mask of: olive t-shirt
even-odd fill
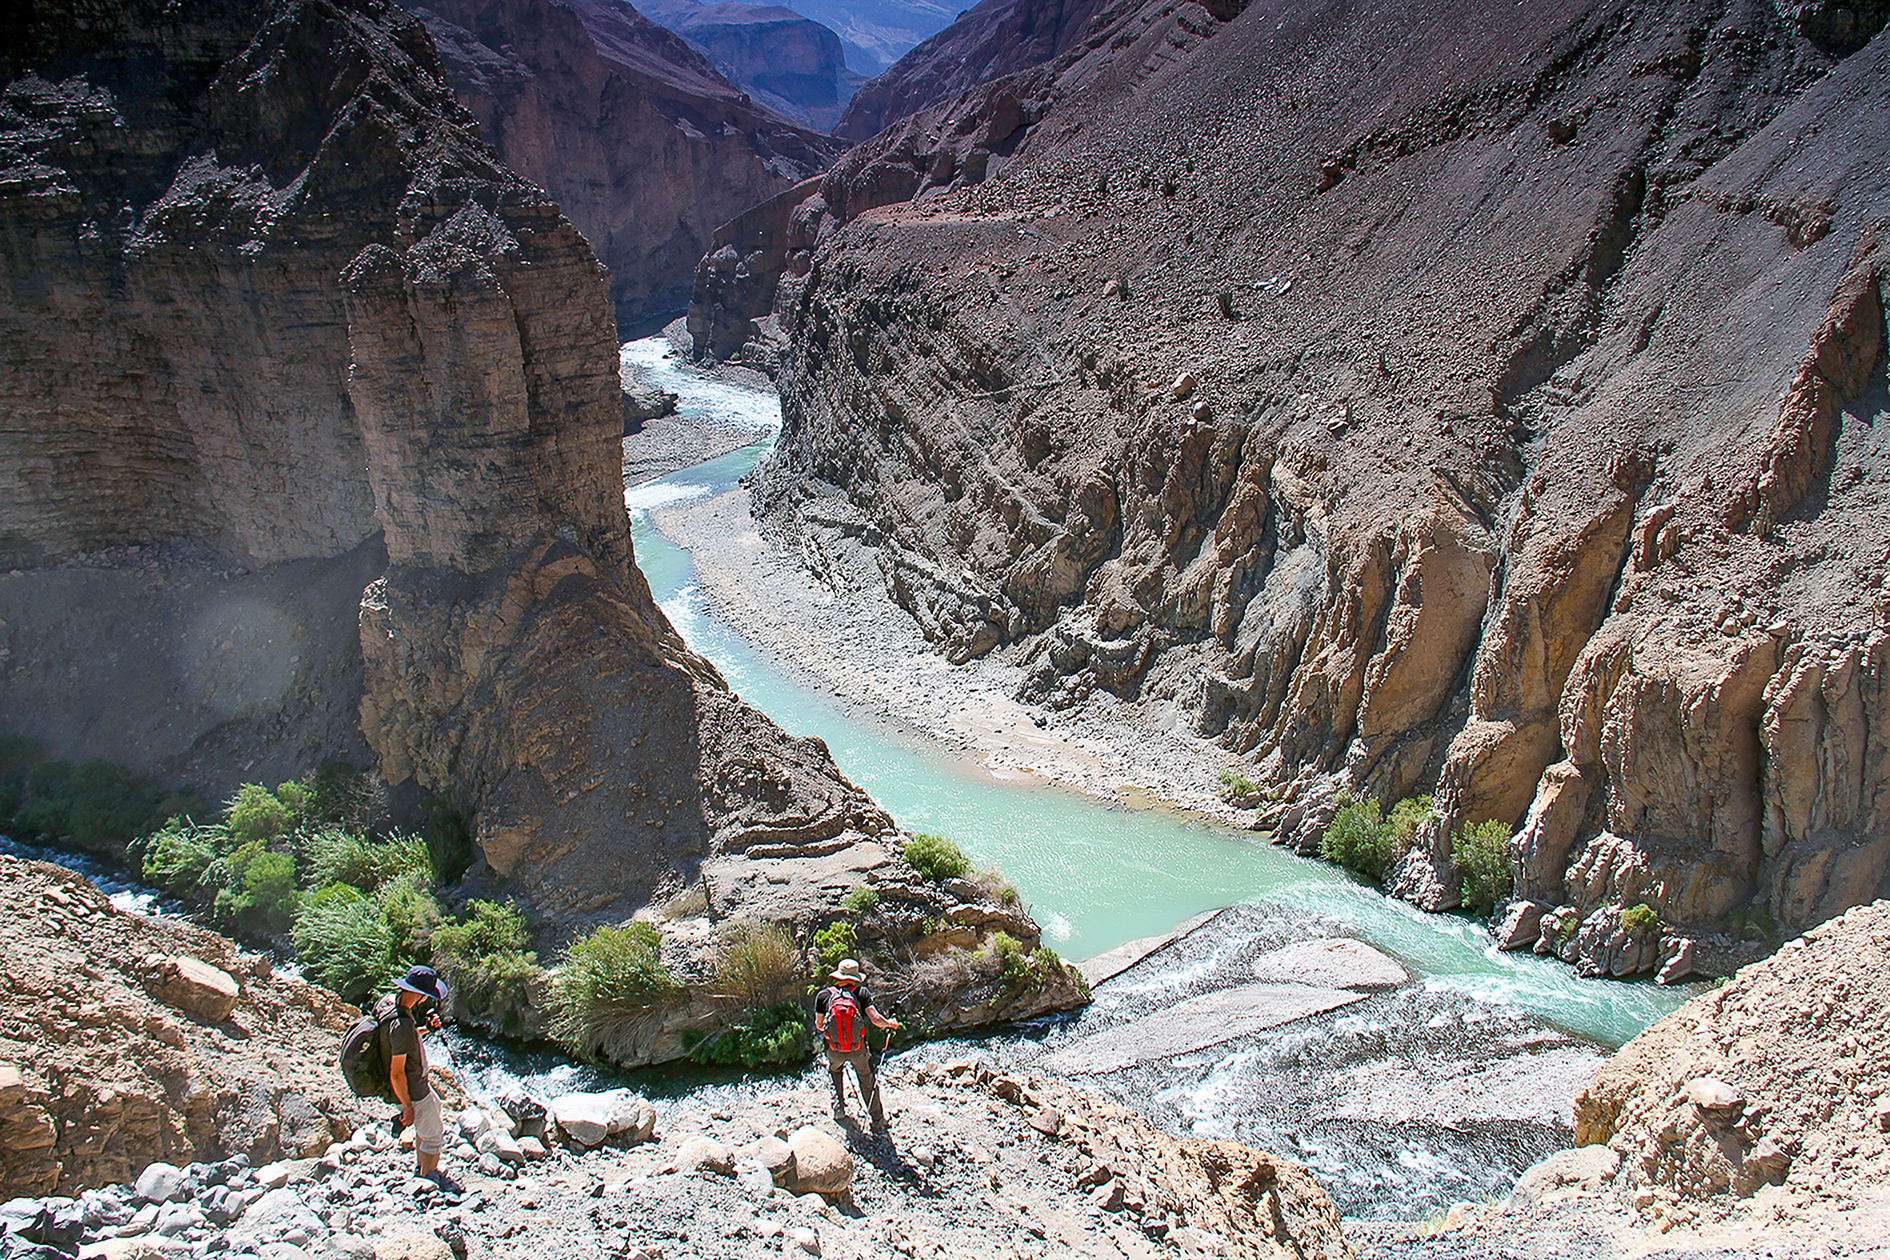
[[[404,1072],[409,1100],[416,1101],[426,1098],[430,1091],[427,1079],[427,1067],[424,1046],[414,1019],[408,1010],[399,1006],[397,999],[385,998],[383,1002],[392,1002],[394,1009],[391,1015],[382,1017],[381,1034],[385,1041],[387,1060],[391,1067],[394,1056],[405,1055]]]

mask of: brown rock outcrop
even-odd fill
[[[507,165],[548,190],[610,271],[610,295],[619,329],[685,307],[695,268],[718,224],[827,166],[842,146],[757,104],[721,76],[703,55],[626,4],[600,0],[430,0],[419,12],[438,44],[453,89]]]
[[[1890,1098],[1884,1091],[1890,999],[1878,978],[1890,939],[1890,902],[1853,908],[1695,999],[1633,1040],[1602,1068],[1574,1105],[1577,1143],[1610,1147],[1621,1159],[1608,1187],[1662,1227],[1745,1217],[1776,1230],[1795,1232],[1794,1223],[1837,1205],[1856,1205],[1881,1194],[1890,1174]]]
[[[1705,1],[1678,9],[1572,0],[1525,22],[1496,5],[1214,11],[1194,5],[1123,6],[1060,58],[928,108],[847,155],[824,178],[729,225],[700,273],[691,321],[699,352],[756,353],[780,327],[785,430],[755,489],[766,520],[782,531],[844,529],[879,549],[888,588],[951,657],[1002,649],[1031,671],[1030,697],[1081,710],[1098,693],[1179,712],[1255,761],[1251,777],[1276,796],[1259,825],[1303,849],[1315,846],[1340,788],[1391,798],[1434,790],[1437,813],[1391,883],[1419,905],[1456,904],[1451,833],[1492,818],[1510,829],[1519,894],[1550,903],[1537,944],[1597,973],[1624,974],[1688,958],[1708,968],[1884,891],[1875,659],[1884,631],[1884,466],[1867,435],[1884,408],[1881,207],[1887,200],[1883,37],[1838,60],[1793,18]]]
[[[11,909],[0,927],[0,1196],[74,1194],[81,1188],[127,1181],[152,1160],[185,1163],[242,1153],[255,1162],[317,1154],[355,1128],[357,1106],[334,1064],[339,1038],[355,1011],[321,988],[273,972],[267,958],[238,952],[227,940],[179,922],[120,912],[89,881],[56,867],[0,855],[0,886]],[[229,1004],[208,1008],[200,1001],[206,987],[237,990]]]

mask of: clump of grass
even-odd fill
[[[705,917],[709,908],[709,898],[706,888],[699,883],[686,889],[665,903],[660,912],[665,919],[674,921]]]
[[[1459,874],[1462,889],[1460,899],[1465,910],[1487,918],[1496,907],[1510,897],[1513,886],[1509,857],[1509,830],[1503,823],[1492,820],[1463,826],[1452,836],[1452,862]]]
[[[1252,796],[1260,791],[1260,785],[1242,773],[1230,769],[1222,771],[1219,777],[1222,799],[1230,802]]]
[[[333,884],[314,890],[303,898],[293,926],[293,936],[306,976],[354,1003],[387,989],[407,964],[396,955],[394,936],[376,901],[349,885]]]
[[[555,1037],[579,1056],[592,1057],[617,1039],[627,1027],[642,1026],[655,1006],[681,994],[683,988],[660,960],[660,935],[650,923],[634,921],[623,927],[601,926],[570,944],[564,963],[552,980],[549,1028]]]
[[[875,911],[880,901],[880,894],[872,888],[863,885],[852,888],[842,899],[842,906],[848,911],[856,915],[865,915]]]
[[[751,1009],[767,1004],[793,984],[800,975],[800,953],[791,935],[777,923],[746,921],[736,923],[725,929],[720,940],[716,968],[717,993]]]
[[[1620,919],[1622,926],[1630,932],[1637,933],[1643,932],[1655,926],[1658,922],[1658,914],[1652,907],[1643,902],[1624,909],[1621,914]]]
[[[903,845],[903,857],[925,877],[934,881],[942,881],[963,876],[971,870],[971,863],[960,846],[949,838],[931,833],[917,833]]]
[[[1014,884],[1007,880],[994,868],[985,868],[977,873],[974,881],[985,894],[996,904],[1008,909],[1016,909],[1022,904],[1020,895]]]

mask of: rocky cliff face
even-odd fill
[[[859,89],[833,129],[835,136],[854,142],[867,140],[889,125],[932,104],[955,97],[979,84],[1049,62],[1083,38],[1094,18],[1109,6],[1101,0],[986,0],[961,14],[950,26],[915,47],[890,68]]]
[[[13,909],[0,929],[0,1157],[0,1194],[41,1196],[128,1181],[152,1161],[189,1162],[240,1154],[256,1162],[321,1152],[356,1125],[355,1101],[334,1067],[335,1048],[355,1010],[318,987],[274,974],[266,957],[239,953],[227,940],[180,923],[120,912],[86,880],[56,867],[0,855],[0,883]]]
[[[828,28],[780,5],[749,4],[731,0],[706,5],[695,0],[646,0],[640,11],[701,50],[725,77],[769,108],[798,123],[824,133],[831,132],[862,77],[848,72],[839,36]]]
[[[1257,821],[1282,841],[1313,848],[1343,788],[1389,800],[1434,790],[1437,810],[1392,883],[1428,908],[1456,904],[1450,834],[1491,819],[1507,827],[1518,890],[1543,916],[1516,939],[1612,975],[1736,946],[1814,923],[1883,891],[1882,795],[1883,467],[1869,434],[1883,407],[1884,37],[1716,1],[1654,11],[1631,3],[1563,4],[1523,20],[1495,6],[1140,6],[1056,61],[933,107],[857,150],[821,181],[737,223],[698,278],[697,347],[740,345],[763,313],[786,330],[785,433],[757,491],[770,520],[792,530],[814,498],[841,496],[897,597],[954,657],[1005,647],[1033,671],[1030,696],[1077,710],[1121,701],[1174,710],[1249,757],[1272,803]]]
[[[836,770],[819,742],[793,740],[737,700],[656,610],[633,560],[618,471],[621,406],[606,280],[583,239],[540,190],[498,165],[452,97],[423,27],[382,0],[288,0],[270,9],[135,4],[49,34],[28,70],[3,88],[5,368],[0,384],[0,555],[13,571],[0,581],[0,729],[40,737],[56,756],[102,755],[216,798],[244,781],[277,782],[356,749],[392,783],[446,793],[477,813],[478,886],[518,899],[551,938],[574,924],[627,916],[655,896],[722,871],[764,883],[808,916],[844,895],[856,843],[876,863],[897,861],[869,839],[891,821]]]
[[[695,265],[718,224],[828,165],[841,146],[752,102],[682,39],[614,0],[433,0],[419,11],[438,45],[453,88],[505,164],[547,189],[610,270],[610,293],[620,328],[685,307]]]

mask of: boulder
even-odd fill
[[[785,1187],[797,1194],[814,1193],[829,1197],[843,1193],[850,1187],[854,1173],[854,1162],[851,1154],[837,1139],[820,1129],[806,1126],[791,1135],[787,1143],[793,1161]]]
[[[791,1180],[795,1164],[793,1152],[787,1142],[772,1135],[767,1135],[758,1140],[753,1149],[753,1154],[759,1166],[768,1173],[776,1185],[785,1185]]]
[[[1270,952],[1255,961],[1252,972],[1257,980],[1345,989],[1380,989],[1394,987],[1409,981],[1409,974],[1401,965],[1377,949],[1358,941],[1345,938],[1326,938],[1299,942]]]
[[[705,1171],[725,1175],[732,1175],[734,1168],[733,1155],[725,1144],[712,1137],[704,1135],[692,1135],[681,1142],[674,1162],[678,1172]]]
[[[375,1260],[456,1260],[448,1243],[433,1233],[414,1226],[401,1226],[384,1234],[374,1245]]]
[[[235,978],[225,971],[188,956],[148,958],[148,990],[155,998],[180,1011],[210,1023],[220,1023],[233,1013],[242,989]]]
[[[1493,933],[1499,948],[1508,951],[1533,947],[1541,937],[1541,922],[1544,914],[1553,909],[1549,903],[1532,900],[1521,900],[1511,904]]]
[[[1256,983],[1195,997],[1131,1022],[1077,1040],[1039,1061],[1042,1070],[1063,1073],[1102,1073],[1211,1046],[1363,1000],[1364,992],[1288,984]]]
[[[564,1095],[553,1099],[549,1106],[549,1112],[558,1130],[569,1140],[588,1149],[602,1144],[610,1134],[611,1122],[615,1113],[612,1099],[602,1094],[581,1093]]]
[[[654,1107],[645,1099],[627,1091],[617,1091],[609,1110],[609,1136],[634,1144],[649,1141],[654,1136],[656,1117]]]
[[[504,1163],[515,1165],[522,1164],[526,1157],[518,1139],[514,1138],[503,1126],[491,1125],[475,1141],[475,1150],[484,1155],[489,1155]]]
[[[185,1191],[186,1174],[179,1168],[166,1162],[154,1162],[146,1167],[136,1180],[135,1193],[139,1200],[146,1202],[171,1202],[179,1198]]]
[[[1745,1104],[1745,1097],[1737,1088],[1718,1078],[1709,1076],[1701,1076],[1689,1080],[1683,1088],[1687,1101],[1700,1110],[1711,1113],[1728,1113],[1740,1110]]]
[[[248,1243],[258,1248],[267,1243],[284,1242],[304,1248],[324,1242],[329,1234],[328,1227],[294,1191],[284,1188],[269,1191],[254,1203],[226,1235],[232,1245]]]

